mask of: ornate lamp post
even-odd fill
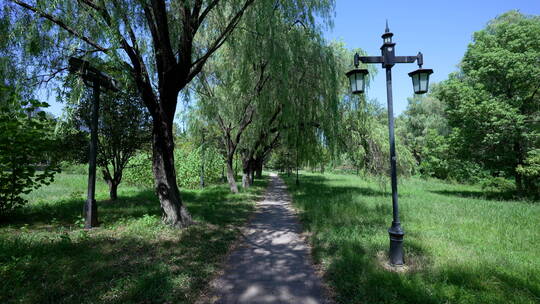
[[[401,226],[399,215],[396,164],[395,142],[394,135],[394,122],[392,92],[392,80],[391,69],[397,63],[413,63],[416,61],[420,68],[408,74],[412,78],[414,93],[421,94],[428,92],[429,76],[434,71],[430,69],[423,69],[423,56],[420,52],[415,56],[395,56],[395,43],[392,42],[393,33],[390,32],[387,21],[385,32],[382,36],[383,44],[381,47],[381,56],[360,56],[355,53],[354,60],[355,68],[346,74],[349,79],[352,93],[357,94],[363,93],[365,89],[367,70],[357,68],[360,62],[365,64],[372,63],[381,63],[386,72],[387,97],[390,151],[391,177],[392,198],[393,210],[393,220],[391,226],[388,231],[390,238],[390,249],[389,254],[391,265],[403,265],[403,246],[404,232]]]
[[[91,138],[89,152],[89,163],[88,186],[87,199],[85,203],[83,212],[85,219],[85,229],[90,229],[98,226],[97,207],[95,199],[96,166],[97,150],[97,140],[98,122],[99,110],[100,88],[107,89],[114,91],[118,91],[115,84],[114,80],[95,68],[90,66],[89,62],[83,60],[78,58],[71,57],[69,60],[69,72],[76,74],[83,79],[86,85],[93,88],[93,105],[91,123]]]

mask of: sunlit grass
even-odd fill
[[[109,201],[107,187],[101,180],[97,186],[100,227],[88,232],[81,229],[82,222],[81,213],[85,197],[86,176],[77,174],[59,174],[54,183],[29,194],[30,204],[17,212],[0,225],[0,303],[193,303],[216,271],[220,269],[224,257],[238,234],[238,227],[244,223],[253,209],[254,203],[264,189],[267,180],[257,181],[255,186],[244,192],[236,195],[231,194],[226,185],[211,186],[201,190],[182,190],[182,196],[197,223],[186,230],[177,230],[161,224],[160,218],[161,212],[159,204],[152,190],[120,185],[117,201]]]
[[[350,175],[327,175],[303,174],[299,188],[295,186],[293,178],[286,178],[296,207],[300,209],[305,229],[310,232],[315,260],[323,265],[327,278],[334,289],[338,303],[540,303],[540,256],[538,252],[540,241],[540,203],[520,201],[487,200],[485,195],[478,187],[415,179],[404,180],[399,186],[401,219],[406,233],[405,238],[406,261],[409,270],[401,274],[385,270],[384,265],[389,244],[387,231],[391,222],[391,197],[373,181]],[[497,197],[492,192],[488,197]]]

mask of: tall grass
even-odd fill
[[[285,178],[293,195],[295,206],[300,210],[305,229],[310,232],[315,260],[323,266],[326,276],[336,293],[338,303],[540,303],[540,203],[486,199],[486,195],[477,187],[414,179],[404,180],[399,186],[401,220],[405,230],[405,247],[407,267],[404,272],[395,272],[388,270],[386,253],[389,246],[387,230],[392,222],[391,196],[378,187],[376,182],[350,175],[332,175],[303,174],[299,187],[295,186],[293,177]]]
[[[82,221],[81,214],[85,196],[86,176],[77,174],[59,174],[53,184],[39,189],[29,195],[30,204],[17,212],[0,225],[0,303],[193,303],[216,271],[220,269],[223,258],[238,234],[237,227],[243,224],[253,209],[254,203],[265,187],[266,180],[257,181],[254,187],[237,195],[230,194],[228,187],[224,185],[208,187],[203,190],[182,190],[182,197],[197,223],[184,231],[161,225],[159,204],[152,190],[120,185],[117,201],[109,201],[107,186],[102,181],[97,184],[97,193],[100,227],[90,231],[81,230]]]

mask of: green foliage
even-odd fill
[[[149,153],[140,152],[130,159],[124,171],[123,178],[126,184],[139,186],[145,188],[154,188],[154,179],[152,171],[152,159]]]
[[[529,151],[523,165],[519,165],[517,169],[518,174],[520,174],[526,178],[527,182],[525,190],[532,196],[537,197],[535,198],[540,199],[540,149],[534,149],[536,150]]]
[[[408,98],[408,105],[406,110],[396,119],[396,134],[402,139],[404,143],[412,152],[418,164],[422,164],[429,156],[424,154],[426,145],[429,145],[431,140],[433,140],[434,135],[447,136],[450,132],[445,112],[446,106],[443,102],[436,98],[431,94],[426,95],[418,95]],[[431,91],[437,90],[437,85],[431,85]]]
[[[202,147],[192,147],[189,145],[183,145],[175,148],[175,165],[177,177],[177,181],[180,187],[190,189],[198,188],[200,184],[201,163],[202,155]],[[124,176],[125,182],[131,185],[136,185],[149,188],[154,188],[151,155],[143,152],[138,154],[131,159],[125,171]],[[224,161],[223,157],[215,147],[206,147],[204,153],[204,175],[206,184],[216,184],[221,182],[224,166]]]
[[[59,170],[53,158],[56,146],[53,138],[52,123],[41,109],[49,105],[32,99],[24,101],[13,89],[6,87],[0,87],[0,216],[6,215],[10,211],[27,203],[27,201],[22,194],[27,194],[43,185],[49,184]]]
[[[516,11],[510,11],[491,21],[485,29],[474,34],[474,41],[470,44],[462,61],[460,73],[452,74],[448,80],[442,83],[435,92],[435,96],[447,105],[446,114],[453,133],[449,136],[450,157],[472,162],[477,164],[494,176],[514,176],[519,191],[530,185],[535,184],[525,175],[521,176],[517,169],[524,164],[528,152],[537,149],[539,144],[539,134],[540,96],[537,91],[540,81],[540,66],[537,61],[540,56],[540,18],[536,16],[526,16]]]
[[[337,93],[342,76],[336,67],[336,57],[331,46],[323,39],[321,23],[328,21],[334,1],[319,0],[315,1],[256,1],[240,23],[239,28],[207,64],[196,85],[197,105],[194,109],[208,128],[219,130],[223,152],[227,156],[228,171],[235,152],[242,158],[243,173],[247,175],[257,161],[267,160],[271,150],[279,145],[285,146],[294,157],[295,166],[307,163],[321,144],[330,148],[333,143],[338,107]],[[234,180],[228,179],[233,192],[236,186]],[[318,21],[313,16],[322,17]]]
[[[388,134],[388,122],[385,110],[379,104],[374,101],[369,101],[361,100],[359,104],[351,107],[344,107],[342,111],[342,128],[339,135],[341,147],[346,160],[350,162],[355,168],[360,170],[369,175],[376,176],[381,179],[381,183],[384,183],[389,171],[390,165],[390,158]],[[397,171],[399,175],[407,177],[412,174],[415,163],[413,155],[407,146],[402,143],[402,139],[396,136]]]
[[[419,170],[422,175],[426,177],[433,177],[441,179],[446,179],[460,182],[477,183],[487,176],[485,170],[477,163],[460,159],[454,156],[449,138],[438,134],[437,130],[433,129],[429,129],[426,135],[422,137],[424,145],[419,152],[422,158],[419,166]]]
[[[510,11],[490,21],[486,28],[474,34],[474,40],[469,46],[460,66],[460,71],[449,75],[449,79],[432,87],[432,93],[424,97],[415,96],[409,99],[409,104],[407,109],[398,121],[398,133],[412,152],[418,164],[418,172],[425,176],[454,180],[462,182],[479,182],[491,176],[505,178],[514,177],[517,189],[522,193],[534,194],[537,183],[534,176],[527,173],[525,161],[529,152],[539,148],[539,134],[540,96],[538,88],[540,69],[538,62],[540,55],[540,18],[536,16],[527,16],[515,11]],[[500,186],[506,190],[510,188],[501,183]]]
[[[282,147],[274,150],[271,155],[267,164],[267,167],[282,172],[286,172],[290,173],[296,166],[295,156],[294,152]],[[322,152],[320,156],[324,155]]]
[[[200,176],[203,159],[202,147],[190,148],[185,146],[175,149],[175,164],[177,175],[177,181],[179,186],[190,189],[194,189],[200,186]],[[204,178],[206,184],[220,183],[222,177],[224,166],[224,161],[223,157],[215,147],[205,147],[204,152]]]
[[[501,177],[490,177],[492,178],[487,178],[483,181],[480,183],[481,189],[486,191],[491,192],[512,193],[515,192],[515,183],[505,178]]]

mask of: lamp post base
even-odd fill
[[[94,228],[98,226],[97,213],[97,205],[95,199],[87,199],[84,206],[83,214],[85,218],[85,229],[90,229]]]
[[[388,229],[390,240],[390,250],[389,252],[390,264],[394,266],[399,266],[404,265],[404,260],[403,245],[404,233],[399,223],[393,222],[391,227]]]

